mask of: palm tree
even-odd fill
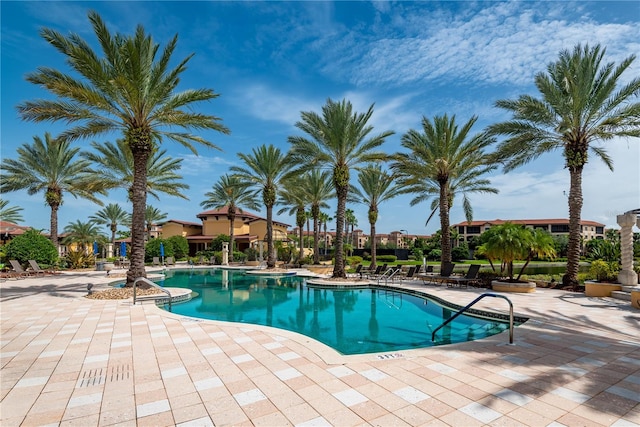
[[[354,223],[358,224],[354,211],[351,209],[345,209],[345,234],[347,243],[353,247],[353,233]],[[349,235],[349,227],[351,227],[351,235]]]
[[[372,137],[368,137],[374,127],[367,124],[373,113],[373,104],[364,115],[353,111],[352,105],[347,99],[337,103],[329,99],[322,109],[322,116],[312,111],[301,113],[301,120],[295,125],[312,139],[301,136],[292,136],[288,138],[292,146],[292,156],[295,164],[301,165],[300,170],[319,168],[330,169],[337,198],[335,254],[334,278],[346,278],[343,252],[344,246],[342,231],[344,227],[345,211],[350,182],[350,171],[352,167],[365,163],[381,161],[387,158],[385,153],[376,151],[393,132],[387,131]]]
[[[149,239],[151,230],[153,225],[157,224],[167,218],[167,214],[154,207],[150,205],[147,205],[145,211],[145,217],[146,231],[147,239]]]
[[[16,206],[7,207],[9,200],[4,200],[0,198],[0,221],[3,221],[16,224],[20,222],[25,221],[20,213],[24,209]]]
[[[498,159],[504,161],[504,171],[508,172],[537,158],[544,153],[561,149],[570,177],[570,184],[568,201],[569,213],[569,241],[566,273],[563,277],[563,284],[577,289],[580,252],[580,223],[583,200],[582,191],[582,172],[588,161],[589,151],[599,158],[612,170],[612,162],[604,147],[592,145],[598,141],[606,141],[618,137],[640,137],[640,103],[632,100],[640,94],[640,80],[637,76],[624,85],[621,81],[621,76],[631,65],[636,58],[632,54],[616,66],[613,62],[604,64],[605,49],[597,45],[593,47],[577,45],[572,51],[566,50],[561,51],[558,60],[549,64],[546,72],[536,74],[535,83],[540,95],[539,99],[529,95],[521,95],[517,100],[498,100],[495,105],[512,113],[512,120],[489,126],[489,131],[496,135],[504,135],[508,138],[497,145]]]
[[[63,139],[53,139],[49,133],[45,133],[44,140],[37,136],[33,137],[33,144],[24,144],[17,149],[18,159],[4,159],[0,167],[0,171],[3,178],[0,184],[0,193],[22,190],[26,189],[29,196],[44,191],[45,201],[51,210],[50,221],[50,237],[53,244],[58,247],[58,211],[63,202],[63,193],[68,193],[75,197],[80,197],[102,204],[95,194],[105,194],[100,181],[90,173],[90,163],[85,160],[77,160],[76,156],[80,148],[71,148],[69,140]]]
[[[319,221],[322,225],[324,234],[324,241],[325,255],[328,253],[327,248],[328,250],[327,237],[327,226],[329,222],[333,220],[333,218],[328,215],[328,214],[324,212],[320,212],[319,217]]]
[[[127,191],[129,200],[133,201],[134,162],[132,153],[124,139],[117,139],[116,143],[108,142],[101,144],[94,141],[91,145],[95,152],[84,152],[80,155],[97,165],[95,172],[102,181],[104,186],[109,189],[116,188],[122,188]],[[184,199],[188,199],[182,192],[190,187],[182,181],[182,177],[177,173],[181,168],[183,159],[176,159],[166,156],[166,150],[155,149],[150,155],[147,161],[147,193],[159,201],[159,192]]]
[[[109,204],[94,215],[88,218],[96,224],[109,226],[111,233],[111,241],[112,247],[115,247],[115,242],[118,225],[130,224],[131,219],[131,215],[120,207],[118,204]]]
[[[314,238],[314,264],[319,264],[320,260],[319,255],[319,226],[321,215],[320,209],[329,207],[326,201],[334,197],[334,189],[330,179],[330,175],[328,171],[322,171],[318,169],[313,169],[303,176],[302,187],[307,196],[311,209],[310,213],[313,220]],[[325,238],[326,236],[326,222],[325,224]],[[325,213],[327,220],[329,219]]]
[[[402,189],[395,181],[394,176],[382,170],[381,165],[372,165],[359,171],[358,176],[358,181],[360,188],[354,187],[353,192],[360,202],[368,205],[368,219],[370,224],[371,248],[371,269],[376,269],[376,229],[375,225],[378,219],[378,208],[380,204],[389,200],[400,194]]]
[[[299,250],[297,263],[300,264],[303,258],[304,250],[304,225],[308,220],[308,216],[305,210],[305,206],[308,202],[307,194],[303,187],[305,177],[293,176],[283,180],[283,188],[279,196],[279,204],[286,205],[277,212],[280,215],[286,212],[290,215],[295,215],[297,225],[299,233]]]
[[[426,200],[431,197],[436,197],[440,216],[441,242],[441,269],[447,263],[451,263],[451,248],[449,220],[450,211],[455,194],[463,192],[463,208],[469,222],[472,217],[472,210],[467,194],[476,192],[485,193],[497,193],[496,189],[489,187],[490,182],[479,177],[496,168],[489,161],[489,157],[483,150],[495,141],[484,132],[471,136],[469,134],[478,117],[473,117],[459,129],[454,117],[445,116],[435,116],[432,123],[426,116],[422,120],[423,133],[412,129],[402,136],[401,145],[408,149],[410,153],[398,153],[392,166],[399,176],[399,185],[403,187],[403,192],[418,195],[410,202],[412,206]]]
[[[59,99],[42,99],[21,103],[17,109],[24,120],[40,122],[47,121],[61,121],[77,125],[62,133],[63,139],[75,140],[121,131],[134,158],[134,177],[132,185],[132,241],[131,262],[127,277],[129,286],[137,277],[145,277],[144,254],[145,219],[148,160],[156,148],[165,138],[179,143],[197,154],[194,144],[217,148],[214,144],[200,136],[180,130],[212,130],[229,133],[217,117],[194,111],[193,103],[215,99],[218,95],[209,89],[191,89],[180,92],[175,91],[192,55],[178,62],[174,69],[168,66],[175,63],[171,58],[177,44],[177,35],[173,37],[157,57],[160,46],[147,34],[142,26],[138,26],[135,35],[111,34],[100,16],[94,12],[89,12],[89,20],[102,49],[103,57],[91,49],[90,44],[74,33],[66,37],[52,29],[42,29],[41,36],[63,54],[76,75],[66,74],[50,68],[42,67],[27,76],[27,80],[49,91]]]
[[[290,168],[289,157],[282,153],[280,149],[272,145],[264,145],[252,149],[252,154],[237,153],[239,157],[245,163],[245,167],[233,166],[230,170],[236,174],[240,180],[246,182],[262,193],[263,202],[266,209],[267,223],[267,245],[268,249],[267,264],[267,268],[271,269],[275,267],[276,262],[274,245],[273,240],[273,207],[277,200],[278,189]]]
[[[226,174],[221,176],[219,181],[212,186],[212,191],[205,193],[206,198],[200,205],[204,208],[220,209],[227,206],[227,216],[230,224],[229,228],[230,244],[231,250],[229,256],[229,261],[233,263],[234,233],[234,225],[236,214],[243,212],[242,207],[253,209],[259,209],[255,192],[249,190],[251,186],[249,183],[243,182],[236,176]]]
[[[65,226],[64,231],[68,235],[63,238],[64,244],[76,243],[80,252],[85,253],[88,247],[101,236],[100,229],[97,224],[92,221],[84,222],[77,220],[76,222],[72,222]]]

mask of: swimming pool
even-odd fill
[[[307,284],[305,279],[296,276],[272,277],[247,275],[243,272],[217,269],[195,269],[191,270],[168,270],[164,279],[158,284],[168,287],[189,288],[197,294],[190,301],[173,305],[171,312],[191,317],[270,326],[300,333],[326,344],[345,355],[393,351],[475,340],[496,334],[508,329],[508,324],[502,320],[462,315],[439,331],[436,343],[431,342],[431,332],[456,312],[432,300],[394,290],[371,287],[353,289],[332,287],[324,288]]]

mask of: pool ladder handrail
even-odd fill
[[[510,309],[509,312],[509,344],[513,344],[513,326],[514,322],[513,305],[511,301],[505,296],[491,293],[484,293],[470,303],[466,306],[457,311],[452,317],[448,319],[435,329],[432,333],[432,342],[436,341],[435,340],[435,336],[436,332],[474,305],[477,302],[485,297],[493,297],[502,298],[506,300],[509,304]]]
[[[392,267],[387,270],[380,276],[378,280],[378,285],[383,279],[385,284],[386,285],[388,281],[389,279],[393,284],[394,278],[394,276],[400,272],[402,270],[399,268],[394,268]]]
[[[133,303],[135,306],[136,302],[136,290],[137,284],[140,280],[141,281],[151,286],[160,290],[168,295],[169,307],[169,311],[171,311],[172,305],[172,299],[171,294],[168,290],[153,282],[144,277],[140,277],[136,279],[135,279],[133,283]]]

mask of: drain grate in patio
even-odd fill
[[[109,382],[114,382],[122,380],[129,379],[130,375],[130,368],[128,364],[113,366],[106,368],[100,368],[87,370],[82,373],[81,377],[78,381],[76,388],[88,387],[100,385]]]

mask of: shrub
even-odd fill
[[[57,264],[58,260],[58,252],[55,246],[48,238],[44,236],[38,231],[34,229],[29,229],[22,234],[13,238],[6,246],[6,250],[5,255],[7,260],[16,260],[25,267],[29,260],[34,260],[43,266],[49,266]]]
[[[173,251],[173,256],[178,259],[182,259],[188,256],[189,251],[189,247],[188,242],[186,238],[180,235],[176,235],[168,238],[167,240],[168,244],[172,247]],[[167,245],[165,243],[165,251]]]
[[[258,260],[259,252],[257,249],[250,247],[246,249],[245,249],[244,253],[246,256],[248,261],[256,261]]]
[[[453,248],[452,251],[452,260],[455,261],[464,260],[469,258],[469,249],[467,245],[465,244],[461,244],[461,245]]]
[[[230,242],[230,236],[224,234],[220,234],[211,241],[211,245],[210,246],[211,250],[216,251],[222,251],[222,243],[225,242]]]
[[[70,268],[75,269],[87,268],[92,267],[95,263],[95,258],[93,253],[88,254],[81,250],[76,251],[69,251],[67,255],[65,260],[67,264]]]
[[[160,257],[160,244],[162,243],[164,246],[164,254],[165,258],[171,256],[175,257],[174,246],[169,241],[164,239],[156,238],[157,239],[152,239],[147,242],[145,248],[145,262],[152,262],[153,257]]]
[[[491,288],[491,282],[494,280],[501,278],[500,274],[496,273],[492,271],[480,271],[478,274],[478,278],[484,288]]]
[[[589,276],[596,279],[597,281],[608,282],[616,282],[617,280],[618,266],[617,262],[607,262],[603,260],[596,260],[591,263],[589,271]]]
[[[346,260],[347,264],[351,266],[355,266],[362,263],[363,259],[362,257],[358,256],[349,256],[351,257],[347,257]]]
[[[244,262],[247,260],[247,256],[245,253],[238,251],[234,251],[233,254],[234,262]]]
[[[395,255],[380,255],[376,257],[378,262],[388,263],[392,263],[396,262],[397,258]]]

